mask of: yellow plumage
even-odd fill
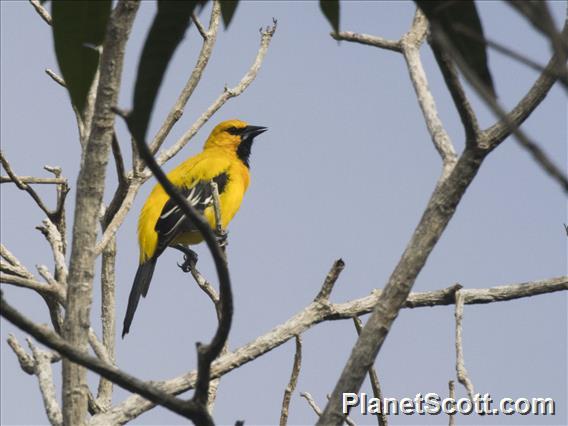
[[[222,225],[224,229],[235,215],[239,208],[246,190],[249,184],[249,170],[238,158],[235,153],[225,149],[213,148],[205,148],[203,152],[187,160],[168,174],[169,180],[177,187],[183,187],[190,188],[197,181],[209,181],[223,171],[227,172],[229,179],[226,189],[220,195],[220,208]],[[160,184],[154,187],[142,209],[138,225],[138,234],[140,250],[140,264],[146,261],[154,255],[158,239],[158,235],[154,228],[163,209],[169,197]],[[203,240],[199,232],[180,233],[171,244],[198,244]],[[214,212],[212,206],[205,209],[203,214],[212,228],[216,227]]]
[[[221,123],[215,127],[205,144],[202,152],[186,160],[167,175],[171,182],[206,219],[212,228],[216,227],[214,211],[211,202],[210,182],[214,181],[218,184],[222,227],[226,228],[240,207],[242,201],[249,184],[249,157],[253,138],[267,129],[263,127],[251,126],[241,120],[230,120]],[[200,243],[203,239],[192,223],[171,200],[159,183],[152,190],[141,211],[138,224],[138,237],[140,250],[139,265],[132,288],[124,321],[123,336],[128,333],[140,296],[146,296],[157,259],[168,246],[185,246]]]

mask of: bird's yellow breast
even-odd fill
[[[225,229],[238,210],[240,206],[249,183],[249,173],[247,168],[237,157],[234,153],[219,149],[206,149],[201,153],[185,161],[169,173],[168,177],[174,186],[190,188],[198,182],[204,180],[211,180],[223,172],[227,174],[228,181],[220,195],[220,205],[222,225]],[[161,185],[157,184],[150,193],[141,211],[138,224],[138,232],[140,251],[140,262],[144,262],[152,257],[157,249],[158,235],[154,228],[166,203],[170,198]],[[171,244],[196,244],[204,240],[199,232],[188,232],[178,235]],[[202,213],[212,228],[216,225],[213,207],[210,206]]]

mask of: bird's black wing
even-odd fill
[[[166,203],[155,226],[155,230],[158,234],[158,242],[157,253],[161,253],[180,232],[187,232],[196,231],[197,229],[194,224],[182,211],[171,198]],[[211,187],[210,180],[200,180],[189,188],[181,188],[182,194],[187,200],[201,215],[207,207],[211,205],[213,197]],[[228,174],[223,172],[213,178],[212,181],[216,183],[218,187],[219,194],[222,194],[228,182]]]

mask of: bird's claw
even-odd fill
[[[222,232],[217,232],[217,240],[218,244],[221,248],[225,248],[228,244],[228,232],[224,230],[220,231]]]
[[[176,263],[181,268],[183,272],[187,273],[191,271],[195,268],[197,261],[197,254],[193,252],[192,251],[192,255],[184,254],[184,260],[183,264]]]

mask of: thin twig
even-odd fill
[[[321,416],[322,412],[321,410],[309,392],[303,392],[299,394],[302,397],[307,401],[309,405],[318,417]]]
[[[462,335],[462,324],[464,304],[464,296],[461,289],[455,293],[455,326],[456,328],[455,332],[456,364],[456,369],[458,381],[465,387],[468,393],[470,400],[474,402],[474,397],[475,393],[472,381],[470,379],[464,361]]]
[[[449,134],[446,131],[439,117],[436,104],[429,87],[427,77],[420,56],[419,49],[427,34],[428,28],[428,23],[426,18],[419,8],[417,8],[411,29],[401,38],[401,42],[402,52],[406,62],[412,84],[418,101],[423,114],[426,125],[434,145],[441,157],[443,162],[442,180],[447,178],[457,162],[457,155]]]
[[[63,78],[61,77],[52,70],[48,68],[46,69],[45,70],[46,74],[53,79],[56,83],[65,88],[67,87],[65,82]]]
[[[337,259],[333,264],[325,279],[323,284],[319,292],[315,298],[313,302],[327,302],[333,289],[336,282],[344,268],[346,263],[341,259]]]
[[[52,24],[52,18],[48,11],[43,7],[39,1],[40,0],[29,0],[30,3],[39,15],[47,24],[51,26]]]
[[[348,41],[380,48],[397,52],[402,52],[402,49],[400,40],[391,40],[376,36],[372,35],[355,33],[348,31],[342,31],[338,33],[330,33],[331,37],[339,41]]]
[[[18,260],[16,256],[11,253],[4,245],[0,243],[0,257],[4,258],[13,269],[11,273],[18,275],[22,277],[34,280],[34,275]]]
[[[373,365],[369,369],[369,377],[373,391],[373,395],[378,400],[380,405],[379,410],[376,414],[377,420],[379,426],[388,426],[388,419],[386,415],[384,409],[383,400],[383,395],[378,375]],[[358,316],[354,316],[353,319],[356,330],[359,336],[363,327],[362,322]]]
[[[49,242],[54,259],[55,269],[55,279],[63,285],[67,285],[67,277],[68,273],[63,246],[64,244],[58,229],[56,227],[49,219],[44,219],[41,226],[36,227],[45,237],[48,242]]]
[[[116,310],[115,285],[116,281],[115,267],[116,259],[116,241],[113,239],[103,252],[102,256],[101,277],[101,311],[102,333],[102,342],[109,362],[114,365],[115,357],[115,338],[116,332],[115,328]],[[104,410],[111,406],[113,387],[112,383],[102,377],[99,382],[96,401]]]
[[[52,354],[48,352],[41,350],[27,337],[27,342],[30,349],[32,351],[34,363],[34,373],[37,377],[40,390],[47,416],[52,426],[57,426],[62,425],[63,421],[62,412],[59,404],[57,400],[55,386],[53,380],[53,375],[51,366],[52,358]]]
[[[192,16],[191,17],[193,22],[204,40],[207,40],[208,36],[208,32],[203,25],[200,20],[198,16],[195,12],[192,12]]]
[[[302,341],[300,335],[296,335],[295,338],[296,348],[295,352],[293,365],[291,374],[289,382],[285,390],[282,405],[280,421],[280,426],[285,426],[287,423],[289,411],[290,402],[292,394],[296,388],[297,382],[301,367],[302,355]]]
[[[13,351],[17,358],[21,368],[25,373],[32,375],[35,373],[35,367],[33,357],[29,355],[21,345],[13,334],[9,334],[7,341],[8,344]]]
[[[0,161],[3,167],[10,178],[20,190],[26,191],[32,198],[40,208],[46,215],[50,216],[54,213],[48,209],[33,188],[25,183],[23,183],[13,171],[8,161],[5,157],[3,152],[0,150]]]
[[[453,380],[449,380],[449,398],[455,401],[455,385]],[[451,413],[453,414],[449,414],[449,426],[455,426],[456,422],[455,413]]]
[[[306,392],[303,392],[299,394],[302,397],[307,401],[309,405],[318,417],[320,417],[322,413],[322,411],[314,400],[310,393]],[[345,419],[345,423],[349,426],[356,426],[354,422],[352,421],[350,417],[347,416]]]

